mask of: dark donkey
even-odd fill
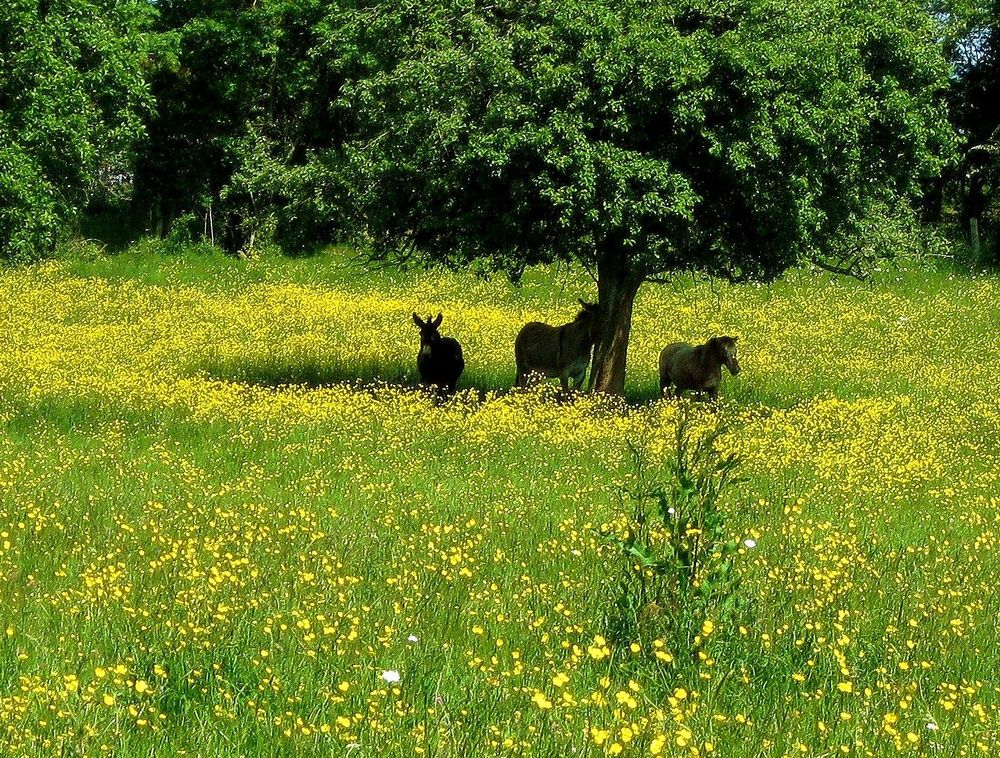
[[[722,336],[712,338],[704,345],[694,346],[687,343],[672,343],[662,350],[659,359],[660,391],[661,397],[669,385],[674,385],[678,397],[684,389],[706,392],[713,401],[717,398],[722,375],[721,366],[725,365],[733,376],[739,373],[740,367],[737,358],[737,337]]]
[[[527,323],[519,332],[514,347],[517,373],[516,386],[526,386],[529,373],[538,372],[549,378],[558,377],[564,390],[569,388],[569,378],[573,379],[575,388],[579,389],[582,385],[596,337],[596,330],[599,309],[597,305],[579,300],[582,308],[573,322],[556,327],[540,322]]]
[[[429,315],[425,323],[415,312],[412,316],[414,322],[420,330],[420,350],[417,357],[417,364],[422,384],[438,386],[439,390],[448,393],[454,393],[458,380],[464,369],[465,365],[460,344],[455,338],[441,336],[438,330],[444,315],[440,313],[433,320]]]

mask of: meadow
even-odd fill
[[[530,269],[520,287],[467,274],[364,268],[342,250],[311,258],[238,260],[210,254],[166,255],[139,249],[113,257],[53,261],[0,271],[0,753],[6,755],[291,755],[956,756],[993,754],[1000,739],[1000,654],[996,649],[1000,552],[1000,423],[996,387],[999,280],[909,265],[887,268],[867,283],[800,271],[766,287],[686,280],[643,288],[637,300],[626,399],[559,396],[550,385],[514,393],[513,339],[527,320],[566,323],[595,288],[582,271]],[[703,431],[721,427],[720,448],[739,457],[741,478],[720,501],[740,581],[738,610],[697,619],[697,633],[684,644],[636,631],[634,639],[611,639],[606,622],[623,560],[602,535],[623,519],[622,491],[635,477],[628,446],[639,448],[653,468],[670,457],[681,418]],[[675,339],[702,341],[715,333],[739,335],[741,375],[724,378],[719,406],[657,398],[657,351]],[[415,387],[417,339],[410,313],[445,313],[441,332],[461,339],[468,365],[456,397],[441,403]]]

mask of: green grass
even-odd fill
[[[463,274],[362,269],[346,250],[303,259],[236,260],[208,252],[166,256],[138,248],[115,255],[0,272],[0,325],[14,347],[0,358],[0,715],[0,752],[10,754],[409,755],[603,754],[617,744],[625,755],[648,755],[661,736],[665,755],[814,755],[986,755],[998,737],[1000,657],[996,653],[1000,430],[991,347],[998,326],[996,279],[909,266],[864,283],[795,271],[767,288],[688,282],[644,289],[637,304],[626,404],[540,391],[513,394],[512,335],[528,319],[567,320],[594,286],[581,271],[532,269],[520,288]],[[724,447],[740,456],[743,480],[723,498],[728,537],[758,543],[737,557],[741,604],[734,616],[707,611],[716,628],[706,639],[671,639],[669,664],[655,659],[656,622],[600,660],[587,652],[605,627],[623,562],[597,531],[625,525],[620,488],[631,481],[626,440],[643,446],[655,468],[671,454],[674,426],[685,411],[699,430],[725,424]],[[724,379],[720,407],[656,401],[655,350],[672,339],[702,340],[717,332],[740,334],[742,374]],[[461,337],[469,365],[458,398],[442,403],[415,389],[413,310],[446,312],[443,332]],[[397,688],[380,678],[390,668],[402,674]],[[539,692],[555,705],[544,710],[533,699]]]

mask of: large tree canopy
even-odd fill
[[[843,255],[871,212],[904,209],[924,178],[938,171],[952,139],[939,96],[948,74],[929,13],[910,0],[809,0],[803,2],[684,0],[540,0],[528,3],[511,0],[386,0],[363,8],[339,8],[329,18],[336,37],[330,64],[347,84],[338,103],[355,136],[344,145],[346,171],[362,233],[378,253],[410,248],[454,265],[478,259],[515,275],[530,263],[575,259],[596,271],[603,326],[595,352],[592,386],[604,391],[622,392],[633,297],[643,281],[674,271],[693,270],[734,279],[771,279],[799,260]]]
[[[0,259],[28,259],[40,256],[53,248],[60,230],[86,203],[87,197],[97,182],[127,182],[132,145],[141,132],[141,112],[150,104],[143,72],[145,39],[141,31],[152,11],[147,0],[6,0],[0,4]]]

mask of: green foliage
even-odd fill
[[[144,0],[56,0],[46,3],[28,0],[11,0],[0,5],[0,259],[27,260],[46,254],[95,191],[120,192],[127,190],[127,172],[134,142],[141,134],[140,115],[150,104],[142,67],[147,51],[143,31],[153,10]]]
[[[159,105],[137,176],[141,202],[163,230],[185,212],[215,215],[223,245],[234,250],[272,236],[294,251],[334,238],[346,224],[381,253],[414,247],[452,264],[478,259],[516,276],[531,262],[576,258],[593,265],[608,254],[645,273],[694,268],[729,276],[772,277],[802,256],[837,252],[843,236],[858,237],[865,219],[877,212],[897,213],[919,178],[935,173],[950,141],[940,107],[932,98],[945,73],[928,14],[903,1],[845,7],[822,1],[779,10],[755,0],[724,8],[696,2],[658,4],[549,1],[533,5],[424,0],[416,5],[387,1],[368,7],[268,0],[252,4],[216,0],[194,3],[160,2],[160,31],[173,52],[162,57],[153,79]]]
[[[996,0],[965,0],[945,3],[942,12],[947,22],[948,34],[945,39],[947,53],[955,72],[949,93],[952,118],[965,137],[974,143],[989,138],[1000,124],[1000,80],[997,75],[1000,70],[1000,3]]]
[[[623,642],[665,640],[672,650],[691,650],[705,620],[725,622],[737,606],[740,580],[732,565],[741,543],[725,536],[725,516],[720,506],[721,495],[735,480],[736,456],[719,454],[715,443],[724,431],[721,427],[700,435],[692,432],[690,418],[686,414],[677,426],[675,455],[659,471],[651,469],[645,452],[632,443],[628,444],[635,472],[635,483],[622,488],[623,504],[627,503],[625,535],[605,530],[601,536],[620,550],[621,569],[613,582],[614,603],[607,621],[610,638]]]
[[[964,139],[962,168],[964,176],[963,220],[978,218],[985,222],[982,232],[986,237],[992,237],[994,262],[999,262],[996,256],[1000,249],[1000,228],[995,215],[990,213],[1000,195],[1000,2],[995,0],[985,4],[983,17],[969,35],[975,40],[976,50],[966,57],[964,69],[955,83],[952,94],[954,117],[957,126]]]
[[[831,251],[837,262],[830,265],[827,260],[818,259],[813,262],[824,269],[850,274],[860,279],[867,279],[890,259],[898,265],[904,261],[909,261],[924,265],[932,258],[953,259],[953,248],[938,227],[921,223],[911,207],[897,207],[896,212],[874,213],[859,220],[854,233],[841,235],[831,242]]]

